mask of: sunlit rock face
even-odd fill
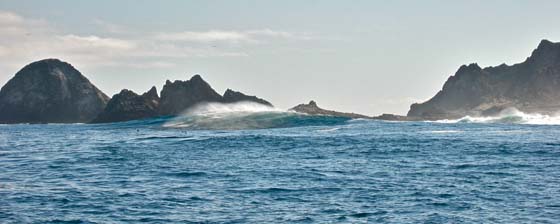
[[[432,120],[443,119],[454,119],[466,116],[491,116],[509,108],[516,108],[522,112],[550,114],[560,111],[560,43],[554,43],[544,39],[527,59],[521,63],[509,66],[504,64],[494,67],[481,68],[476,64],[464,65],[459,68],[457,72],[446,81],[442,89],[431,99],[423,103],[411,105],[407,116]]]

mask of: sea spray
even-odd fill
[[[206,103],[200,104],[186,111],[180,116],[174,118],[163,124],[163,127],[170,128],[182,128],[200,130],[233,130],[252,129],[275,128],[281,128],[303,126],[315,126],[343,124],[350,119],[339,117],[315,115],[309,115],[280,109],[252,102],[240,102],[236,103]]]
[[[548,115],[536,113],[526,113],[519,110],[515,108],[509,108],[504,110],[495,116],[478,117],[474,116],[466,116],[459,119],[451,119],[439,120],[435,122],[442,123],[490,123],[513,124],[522,124],[545,125],[560,125],[560,115]]]

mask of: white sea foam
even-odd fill
[[[524,124],[547,125],[560,125],[560,115],[547,115],[535,113],[525,113],[514,108],[510,108],[501,112],[500,114],[496,116],[480,117],[466,116],[462,118],[453,120],[439,120],[434,122],[443,123],[489,123]]]
[[[162,126],[166,127],[187,128],[214,129],[237,129],[258,128],[271,126],[270,121],[276,118],[289,115],[294,113],[273,107],[253,102],[239,102],[235,103],[205,103],[194,106],[193,108],[186,111],[180,116],[167,122]],[[265,117],[256,117],[254,116],[264,115],[269,115]]]
[[[339,130],[341,128],[330,128],[328,129],[324,129],[316,130],[319,132],[331,132]]]
[[[183,115],[204,115],[219,114],[236,113],[243,112],[247,113],[264,112],[286,112],[277,108],[257,103],[244,101],[245,102],[229,103],[205,103],[197,105],[191,109],[187,110]]]
[[[453,133],[460,133],[464,131],[456,130],[436,130],[434,131],[427,131],[426,133],[442,134]]]

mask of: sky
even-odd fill
[[[44,58],[58,58],[72,64],[109,97],[125,88],[141,94],[155,85],[160,91],[166,80],[186,80],[198,73],[221,94],[228,88],[267,99],[277,107],[286,109],[313,99],[323,108],[374,115],[385,113],[406,114],[411,103],[425,101],[440,90],[445,80],[464,64],[477,63],[482,67],[519,63],[525,60],[542,39],[560,42],[560,1],[494,1],[490,0],[454,1],[389,1],[361,0],[348,1],[286,0],[278,1],[258,0],[214,1],[210,0],[192,1],[174,0],[153,1],[131,0],[61,1],[0,0],[0,85],[4,84],[25,65]]]

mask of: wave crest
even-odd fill
[[[252,102],[240,102],[236,103],[205,103],[198,105],[179,116],[172,119],[164,124],[163,127],[174,128],[182,128],[202,130],[229,130],[252,129],[275,128],[281,128],[303,126],[335,125],[345,123],[349,118],[334,117],[328,116],[320,116],[308,115],[290,111],[287,111],[272,107]]]
[[[546,125],[560,125],[560,116],[556,115],[549,115],[534,113],[527,113],[520,111],[515,108],[510,108],[501,112],[496,116],[480,117],[466,116],[462,118],[453,120],[441,120],[435,121],[441,123],[492,123],[515,124],[523,124]]]

